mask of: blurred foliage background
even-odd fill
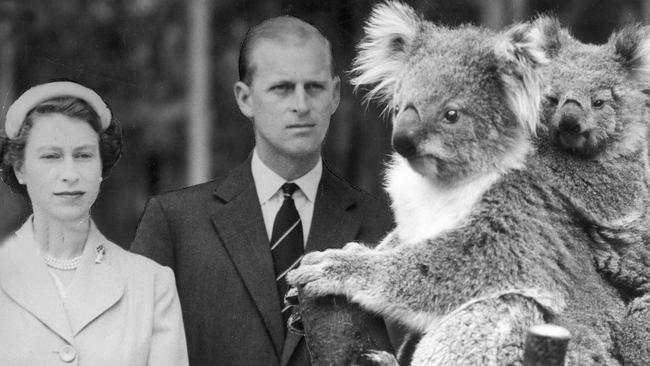
[[[283,14],[298,16],[315,25],[331,40],[342,81],[342,99],[325,143],[325,157],[339,174],[372,194],[383,197],[381,172],[390,150],[390,122],[379,115],[378,107],[362,105],[361,96],[353,94],[346,74],[362,34],[362,25],[376,1],[367,0],[62,0],[0,0],[0,116],[3,122],[6,109],[17,96],[32,85],[59,78],[76,80],[94,89],[105,98],[124,128],[125,147],[124,156],[108,180],[103,183],[102,192],[93,209],[93,215],[101,230],[112,240],[128,248],[140,215],[149,196],[209,179],[224,174],[244,160],[254,145],[251,123],[239,113],[231,91],[237,76],[237,59],[239,44],[248,28],[266,18]],[[429,20],[448,25],[471,23],[498,29],[541,13],[556,15],[581,41],[603,43],[612,31],[632,22],[646,23],[650,16],[650,0],[406,0]],[[29,203],[0,183],[0,238],[14,231],[30,213]]]

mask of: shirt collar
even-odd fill
[[[268,201],[280,188],[286,181],[280,176],[263,163],[259,157],[256,149],[254,149],[251,164],[252,175],[255,182],[256,190],[261,204]],[[297,184],[301,191],[310,202],[314,202],[321,177],[323,168],[321,158],[311,170],[301,177],[292,181]]]

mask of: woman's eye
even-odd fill
[[[604,100],[600,99],[597,99],[592,102],[593,107],[598,108],[602,107],[605,103]]]
[[[558,101],[559,102],[557,98],[552,96],[547,96],[546,98],[549,104],[553,106],[554,106],[558,105]]]
[[[459,112],[456,110],[453,109],[446,111],[444,115],[444,118],[447,123],[454,123],[458,121],[459,117]]]

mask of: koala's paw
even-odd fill
[[[323,251],[317,251],[308,253],[303,257],[301,261],[301,265],[309,265],[321,263],[323,261],[329,259],[345,258],[348,254],[365,252],[372,250],[362,244],[355,242],[348,242],[343,248],[339,249],[327,249]]]
[[[305,255],[299,267],[288,273],[287,280],[291,286],[302,287],[308,296],[318,296],[338,294],[345,295],[347,291],[345,284],[346,280],[353,274],[356,267],[355,263],[358,259],[356,255],[363,248],[368,249],[356,243],[350,243],[353,244],[350,248],[338,249],[330,249],[320,252],[313,252]]]

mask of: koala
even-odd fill
[[[523,24],[499,33],[468,25],[450,29],[424,20],[409,7],[396,1],[376,6],[364,29],[366,33],[355,62],[355,86],[368,85],[368,98],[381,101],[393,118],[392,144],[396,152],[386,174],[386,189],[390,195],[397,228],[375,250],[359,243],[350,243],[343,248],[307,254],[299,267],[289,274],[288,282],[310,296],[339,295],[420,335],[410,358],[411,365],[484,365],[521,364],[526,330],[539,322],[564,325],[573,335],[567,355],[567,365],[620,365],[613,355],[612,327],[625,313],[625,303],[615,287],[606,281],[592,265],[591,237],[570,195],[559,191],[553,167],[557,158],[536,152],[532,137],[538,127],[543,82],[540,68],[548,62],[547,52],[555,41],[539,27]]]
[[[543,70],[548,87],[542,113],[543,128],[539,132],[538,150],[543,154],[554,154],[557,158],[557,165],[550,167],[556,171],[555,177],[564,194],[572,200],[577,212],[582,215],[593,240],[594,262],[598,271],[628,299],[636,298],[628,307],[620,328],[614,334],[617,352],[626,365],[650,365],[650,254],[650,199],[648,173],[648,88],[650,84],[650,32],[646,28],[636,25],[627,27],[612,35],[606,44],[600,45],[587,45],[575,39],[553,19],[541,18],[535,24],[555,41],[548,44],[552,60]]]
[[[592,226],[596,253],[594,262],[603,273],[622,290],[635,294],[647,292],[650,288],[650,253],[644,244],[648,237],[649,224],[648,217],[649,199],[648,132],[647,89],[650,84],[650,32],[641,26],[630,26],[612,35],[607,43],[599,46],[583,44],[548,19],[540,19],[537,24],[546,32],[555,32],[556,42],[549,46],[554,58],[545,69],[545,77],[548,82],[548,89],[543,105],[542,119],[544,128],[540,134],[539,149],[551,150],[559,158],[555,169],[565,171],[557,177],[566,181],[561,184],[584,215],[586,222]]]

